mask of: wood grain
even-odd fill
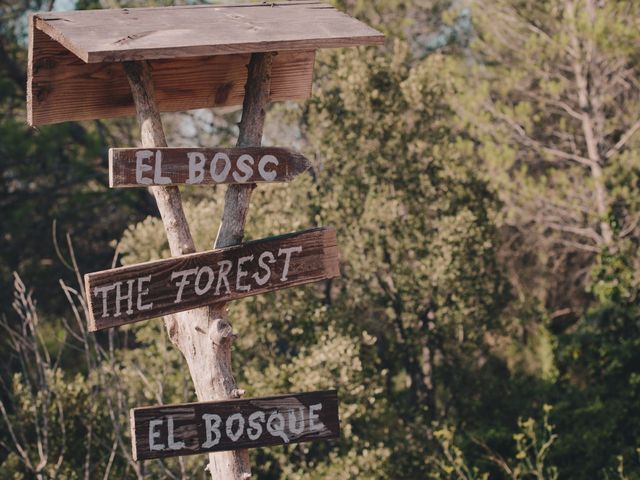
[[[236,147],[260,147],[266,111],[271,96],[271,92],[274,52],[253,52],[247,68],[247,79]],[[212,336],[213,348],[205,348],[198,351],[195,347],[186,355],[187,361],[193,370],[200,369],[193,378],[200,382],[207,381],[210,386],[209,391],[221,389],[215,385],[222,383],[231,398],[239,398],[244,394],[244,390],[235,388],[236,382],[231,365],[231,340],[224,342],[218,347]],[[225,194],[225,200],[222,217],[214,244],[214,249],[240,244],[244,238],[244,230],[252,191],[256,184],[247,185],[229,185]],[[210,453],[209,469],[212,479],[223,478],[245,479],[252,477],[248,449],[239,449],[227,452]],[[229,320],[229,310],[225,304],[217,304],[215,314],[212,307],[212,315],[219,324],[208,323],[209,329],[217,328],[220,332],[220,326],[234,338]],[[214,378],[203,372],[211,363],[211,356],[222,372],[226,368],[224,375]],[[202,345],[203,341],[195,341],[196,346]],[[221,400],[220,396],[208,400]]]
[[[163,127],[155,99],[155,90],[148,62],[125,62],[123,66],[130,84],[132,97],[136,106],[137,119],[141,130],[141,142],[144,147],[166,147],[167,145]],[[196,252],[195,246],[182,205],[180,190],[174,186],[151,186],[150,190],[156,201],[163,223],[172,255],[174,256]]]
[[[85,284],[89,302],[89,330],[94,331],[219,303],[339,276],[338,255],[335,228],[318,228],[250,242],[241,245],[108,270],[85,275]]]
[[[169,338],[185,357],[198,399],[202,401],[224,400],[241,397],[231,366],[231,352],[233,341],[236,336],[226,317],[226,309],[218,306],[207,306],[166,316],[164,322]],[[155,91],[148,61],[123,62],[136,107],[142,144],[146,148],[167,146],[161,119],[154,96]],[[178,187],[149,187],[156,199],[167,235],[167,239],[173,256],[196,252],[180,199]],[[223,478],[231,480],[245,480],[251,476],[249,456],[246,449],[210,453],[207,467],[211,478]]]
[[[30,20],[30,40],[27,93],[27,117],[29,125],[40,125],[71,121],[101,119],[135,115],[135,108],[126,76],[121,63],[87,64],[35,26],[33,15]],[[181,111],[200,108],[242,105],[250,54],[233,54],[216,56],[179,58],[151,61],[158,109],[162,112]],[[309,98],[311,91],[315,53],[311,51],[281,52],[274,57],[271,78],[270,96],[272,101],[297,100]]]
[[[141,187],[155,185],[201,185],[270,182],[288,182],[311,167],[309,161],[301,154],[289,149],[274,147],[250,147],[244,148],[115,148],[109,149],[109,162],[110,188],[127,187]]]
[[[253,53],[248,68],[248,80],[246,85],[242,116],[239,126],[239,132],[236,147],[257,147],[261,145],[267,106],[270,100],[271,81],[272,79],[273,53]],[[214,244],[214,248],[220,248],[238,244],[243,241],[245,224],[249,209],[250,201],[255,184],[243,185],[234,184],[229,186],[226,190],[222,217]]]
[[[73,11],[36,14],[36,26],[87,63],[93,63],[147,60],[274,51],[296,51],[323,48],[381,44],[385,39],[381,33],[325,4],[317,1],[234,5],[212,5]]]
[[[303,442],[325,439],[338,438],[340,434],[337,391],[333,390],[226,401],[182,404],[136,408],[130,411],[133,458],[138,460],[195,454],[199,453]],[[205,415],[218,415],[218,419]]]

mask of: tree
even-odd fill
[[[619,456],[631,460],[638,439],[622,431],[635,431],[637,395],[633,369],[638,317],[635,274],[638,256],[638,161],[640,93],[636,19],[640,12],[638,2],[575,0],[551,0],[540,2],[478,0],[470,3],[475,37],[469,50],[450,58],[457,94],[449,98],[452,106],[465,121],[463,128],[474,142],[482,168],[505,204],[500,224],[503,244],[500,255],[519,300],[508,309],[518,318],[526,314],[522,340],[525,346],[531,336],[551,336],[553,376],[536,375],[548,384],[538,394],[555,402],[559,439],[552,455],[562,478],[591,478],[612,474],[617,468]]]
[[[447,123],[453,114],[444,100],[448,92],[446,83],[434,73],[445,60],[437,55],[415,63],[405,44],[399,42],[394,50],[385,54],[366,49],[323,55],[319,73],[322,84],[311,104],[302,113],[307,155],[316,159],[312,174],[285,185],[262,185],[255,191],[247,226],[247,240],[319,225],[337,226],[341,254],[342,278],[319,287],[303,287],[235,302],[231,308],[238,337],[234,360],[240,383],[250,396],[338,386],[345,440],[338,448],[320,444],[258,451],[263,474],[285,473],[287,477],[308,478],[314,475],[379,477],[386,471],[413,475],[426,468],[422,446],[431,439],[431,421],[447,415],[471,411],[482,394],[480,368],[490,354],[485,336],[499,327],[499,312],[506,294],[495,260],[496,231],[491,220],[497,206],[494,196],[464,163],[464,154],[470,146],[453,135]],[[166,251],[158,221],[150,219],[126,232],[120,246],[124,262],[133,263],[163,256]],[[212,197],[186,207],[198,249],[207,248],[214,233],[207,219],[221,207],[220,188]],[[387,422],[397,417],[401,423],[391,431]],[[407,448],[406,437],[415,439]]]
[[[66,306],[60,297],[57,282],[58,277],[72,278],[70,272],[57,258],[58,243],[66,232],[73,232],[83,271],[107,263],[112,255],[108,243],[129,224],[154,211],[144,192],[136,191],[111,192],[107,185],[107,147],[124,141],[119,130],[101,122],[85,123],[68,123],[32,128],[26,126],[26,40],[22,22],[30,9],[46,8],[46,1],[0,3],[0,136],[0,208],[2,212],[0,235],[2,246],[0,257],[0,283],[10,286],[12,271],[19,271],[39,292],[47,311],[59,313]],[[0,294],[0,301],[5,305],[10,304],[11,290],[5,287]]]
[[[271,105],[265,143],[297,148],[314,161],[310,172],[285,185],[261,185],[254,191],[246,240],[322,225],[337,226],[342,278],[230,303],[236,334],[234,360],[239,384],[252,396],[338,387],[340,400],[342,440],[253,450],[259,478],[572,478],[631,478],[640,474],[637,452],[639,425],[638,353],[640,289],[638,129],[637,2],[583,0],[428,2],[410,0],[344,1],[335,2],[392,36],[385,48],[322,52],[317,57],[314,97],[304,105]],[[70,314],[54,316],[45,308],[46,321],[34,321],[34,309],[20,309],[5,321],[3,352],[11,365],[2,393],[0,477],[89,476],[204,478],[205,458],[199,456],[140,463],[131,462],[125,425],[128,407],[196,400],[181,355],[171,346],[159,318],[93,337],[83,329],[82,288],[74,290],[65,282],[62,293],[74,304]],[[115,198],[94,181],[105,177],[101,154],[108,134],[135,144],[129,124],[75,124],[30,131],[12,119],[23,110],[15,66],[24,61],[24,50],[4,31],[0,87],[10,94],[0,102],[0,144],[11,185],[21,197],[0,199],[17,242],[2,254],[7,279],[14,261],[40,258],[42,240],[23,228],[22,215],[39,215],[38,230],[54,209],[87,224],[95,221],[97,202]],[[130,222],[116,248],[124,265],[170,256],[161,222],[152,214],[139,222],[141,197],[125,199],[132,216],[100,216],[105,238],[114,238]],[[229,144],[236,132],[237,113],[222,115],[205,111],[164,116],[171,144]],[[220,217],[224,188],[184,188],[187,215],[199,250],[209,249],[216,232],[210,216]],[[110,265],[95,233],[90,233],[95,270]],[[74,165],[80,174],[68,180],[57,159]],[[46,456],[40,448],[45,416],[49,419]],[[31,199],[51,183],[57,184],[39,204]],[[18,305],[29,305],[30,293],[22,286]],[[536,416],[543,409],[543,422],[518,419]],[[64,203],[57,193],[76,199]],[[45,170],[32,171],[37,160]]]
[[[634,194],[615,182],[614,172],[624,164],[628,170],[638,160],[633,148],[639,141],[640,86],[638,82],[637,31],[634,19],[640,14],[636,1],[554,0],[535,2],[477,0],[471,3],[475,36],[470,55],[460,59],[457,65],[460,81],[457,94],[451,99],[455,109],[466,120],[483,161],[482,166],[507,205],[502,227],[516,247],[510,252],[513,284],[520,286],[521,293],[534,292],[542,300],[561,329],[576,319],[588,301],[583,292],[596,255],[605,249],[616,252],[620,240],[638,235],[638,212],[629,208]],[[535,264],[539,265],[537,273],[526,275]]]

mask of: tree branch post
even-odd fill
[[[239,125],[239,135],[236,147],[253,147],[261,145],[265,115],[265,108],[269,100],[270,92],[272,59],[275,54],[271,53],[253,53],[248,68],[248,73],[241,121]],[[249,206],[250,198],[256,184],[231,184],[226,191],[224,209],[215,245],[216,249],[241,243],[244,235],[244,227]]]
[[[165,326],[172,343],[178,347],[187,361],[198,399],[203,402],[239,398],[245,391],[238,389],[231,368],[231,347],[235,335],[227,318],[227,310],[225,304],[218,304],[175,314],[165,317]],[[237,147],[260,146],[265,116],[265,108],[269,100],[273,53],[253,53],[250,59]],[[131,88],[141,131],[141,140],[144,147],[153,148],[166,146],[166,140],[155,98],[151,69],[146,61],[123,63]],[[195,247],[184,212],[178,188],[174,186],[164,187],[149,187],[156,200],[165,229],[172,257],[194,252]],[[223,215],[215,244],[216,248],[242,243],[251,194],[255,184],[230,185],[226,191]],[[210,453],[208,469],[213,479],[237,480],[251,478],[248,450]]]

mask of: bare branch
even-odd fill
[[[485,103],[486,108],[492,112],[497,117],[501,119],[515,131],[517,140],[523,145],[562,159],[572,161],[591,168],[593,167],[593,161],[580,155],[563,151],[555,147],[547,146],[529,136],[521,125],[507,115],[498,111],[489,104]]]
[[[605,158],[608,159],[612,156],[619,152],[624,146],[640,128],[640,120],[638,120],[623,134],[618,142],[610,149],[605,153]]]
[[[563,110],[572,117],[578,120],[582,121],[582,114],[573,108],[567,103],[565,101],[552,99],[550,98],[537,95],[531,91],[525,91],[522,93],[526,96],[546,105],[550,105],[558,107]]]
[[[110,477],[110,473],[117,450],[118,442],[117,444],[117,439],[115,439],[112,445],[107,465],[105,469],[105,472],[103,476],[103,480],[108,480]]]
[[[6,410],[4,402],[0,398],[0,412],[4,420],[12,440],[13,444],[18,453],[21,460],[31,471],[35,471],[32,463],[24,447],[22,446],[17,437],[12,423]]]
[[[564,239],[558,239],[558,242],[564,245],[579,249],[585,251],[593,253],[598,253],[601,251],[598,248],[588,245],[577,242],[571,241]]]
[[[545,222],[545,226],[546,225],[553,229],[565,232],[574,234],[580,236],[591,239],[598,245],[602,244],[604,241],[601,235],[598,234],[594,229],[590,228],[577,227],[551,222]]]

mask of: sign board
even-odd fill
[[[339,276],[338,254],[335,228],[317,228],[304,231],[250,242],[240,245],[92,273],[85,275],[85,286],[88,297],[89,330],[94,331],[240,298],[259,294]]]
[[[109,149],[110,187],[136,187],[158,185],[199,185],[266,182],[285,182],[308,169],[310,164],[304,156],[289,149],[272,147],[255,147],[251,148],[191,148]]]
[[[133,458],[138,460],[276,445],[335,438],[339,437],[338,398],[335,390],[247,399],[136,408],[130,411]]]
[[[153,71],[158,111],[184,111],[188,109],[242,105],[250,55],[257,52],[276,52],[270,76],[270,101],[307,99],[311,94],[315,49],[384,44],[384,35],[330,6],[317,1],[269,2],[260,4],[180,6],[176,7],[78,10],[67,12],[40,12],[31,16],[29,22],[29,43],[27,119],[30,125],[135,115],[135,109],[122,61],[148,61]]]

